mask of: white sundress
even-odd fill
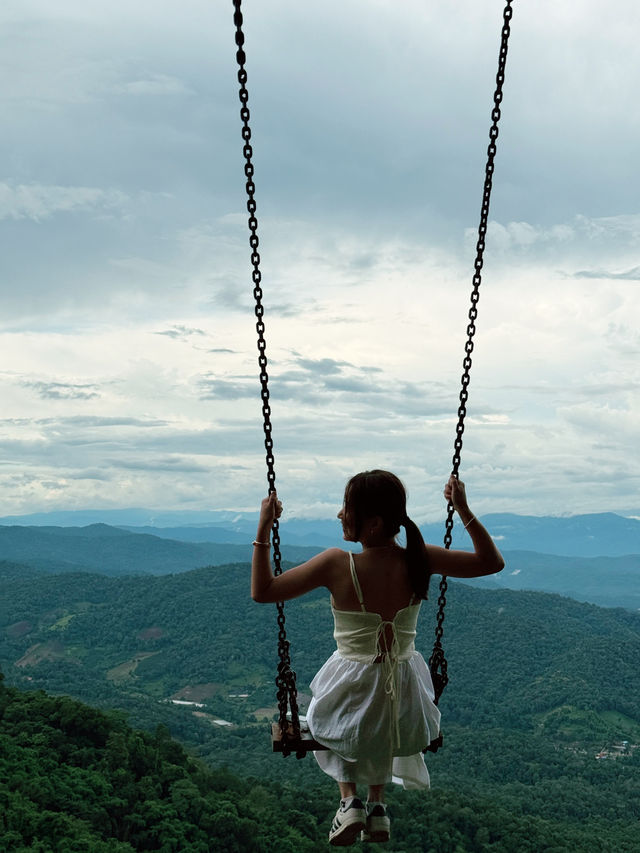
[[[427,664],[414,645],[420,602],[400,609],[392,621],[384,621],[380,615],[366,610],[352,555],[349,554],[350,570],[361,611],[340,611],[332,607],[337,649],[311,681],[312,699],[306,714],[311,735],[328,750],[313,752],[321,769],[338,781],[375,785],[393,781],[407,788],[429,788],[430,782],[422,751],[439,733],[440,713],[434,702],[434,688]],[[379,642],[390,632],[393,638],[386,653]]]

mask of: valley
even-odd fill
[[[640,741],[640,614],[630,609],[600,607],[555,594],[452,582],[449,589],[444,641],[451,681],[441,701],[445,747],[428,758],[433,787],[428,799],[431,819],[425,814],[394,849],[419,853],[435,821],[457,826],[462,850],[489,850],[485,836],[505,839],[506,851],[523,844],[525,839],[556,837],[558,850],[634,851],[631,826],[638,820]],[[50,568],[5,560],[0,567],[0,665],[8,685],[80,699],[90,705],[124,714],[131,725],[151,733],[161,725],[216,772],[227,768],[247,779],[315,791],[330,811],[334,789],[309,756],[303,762],[272,755],[269,728],[276,711],[274,693],[277,630],[274,607],[255,604],[248,596],[249,566],[244,561],[164,574],[112,575],[83,571],[51,572]],[[302,714],[309,700],[308,683],[333,649],[331,612],[326,592],[320,590],[287,604],[287,634],[291,641]],[[424,603],[416,646],[428,658],[433,638],[434,600]],[[447,810],[460,797],[474,813],[474,832],[460,825],[461,813]],[[419,802],[414,794],[390,791],[389,798],[398,814]],[[489,815],[489,804],[505,817],[500,829]],[[616,838],[615,846],[594,845],[594,838]]]

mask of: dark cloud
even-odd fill
[[[341,376],[337,377],[330,377],[324,380],[323,387],[330,391],[342,391],[360,394],[364,393],[377,394],[381,393],[382,389],[374,384],[368,377],[352,376]]]
[[[84,470],[73,472],[68,472],[65,474],[65,478],[71,480],[93,480],[101,482],[109,482],[112,478],[112,474],[105,471],[93,470]]]
[[[28,381],[21,383],[24,387],[33,388],[42,399],[69,400],[87,400],[94,399],[100,396],[98,386],[91,384],[81,384],[57,382],[35,381]]]
[[[271,305],[267,305],[268,313],[274,316],[291,318],[292,317],[298,317],[308,312],[311,306],[311,302],[307,301],[305,304],[301,304],[290,302],[286,303],[282,302]],[[266,317],[267,312],[265,312]]]
[[[214,297],[210,302],[210,310],[217,312],[222,305],[228,311],[239,313],[247,317],[247,322],[255,323],[253,288],[248,265],[249,258],[247,254],[247,274],[244,278],[230,274],[215,276],[213,280]],[[267,323],[269,317],[297,317],[306,312],[316,304],[316,300],[306,299],[304,303],[289,301],[282,301],[272,302],[270,284],[263,282],[263,296],[261,301],[264,308],[264,318]]]
[[[374,268],[378,262],[378,257],[372,253],[363,253],[353,257],[350,262],[350,267],[357,270],[365,270]]]
[[[228,310],[248,314],[251,309],[251,282],[248,273],[246,282],[230,274],[214,276],[212,280],[214,295],[210,302],[210,309],[214,310],[222,305]]]
[[[572,274],[571,277],[577,279],[602,279],[617,280],[640,281],[640,265],[625,271],[617,273],[603,270],[581,270]]]
[[[54,424],[62,426],[66,424],[75,427],[112,427],[131,426],[144,428],[157,427],[163,427],[169,425],[169,421],[157,419],[145,419],[129,417],[111,417],[89,416],[73,416],[65,418],[49,418],[39,419],[35,422],[42,425],[52,425]]]
[[[154,471],[167,471],[185,473],[206,473],[210,467],[178,456],[169,456],[160,458],[142,459],[138,458],[132,459],[125,459],[112,457],[109,464],[114,467],[127,470]]]
[[[176,340],[185,340],[194,336],[205,336],[206,333],[201,329],[197,328],[192,328],[181,325],[174,325],[174,326],[166,330],[155,332],[155,334],[169,337]]]
[[[343,367],[351,366],[347,361],[338,361],[329,358],[317,359],[306,359],[301,357],[297,359],[297,364],[302,368],[310,373],[318,373],[322,375],[340,373]]]
[[[211,399],[234,400],[249,398],[254,396],[258,397],[260,392],[257,377],[250,381],[248,377],[237,377],[230,379],[222,379],[210,375],[200,376],[197,382],[200,389],[200,399]]]
[[[328,358],[315,360],[296,357],[294,368],[270,375],[270,392],[272,402],[295,402],[311,409],[339,404],[343,410],[348,406],[350,418],[363,420],[380,417],[392,418],[403,417],[432,417],[456,413],[456,390],[438,382],[401,382],[385,379],[380,368],[358,368],[348,362]],[[260,388],[257,376],[238,376],[221,378],[211,375],[201,376],[198,382],[202,399],[234,400],[259,398]],[[486,406],[477,415],[490,413]]]

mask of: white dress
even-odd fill
[[[340,611],[332,607],[337,649],[311,681],[312,699],[306,714],[311,735],[328,750],[313,753],[322,770],[338,781],[375,785],[393,781],[407,788],[429,788],[429,776],[421,751],[439,734],[440,713],[434,702],[434,688],[427,664],[414,645],[420,603],[412,604],[398,611],[392,621],[384,621],[379,614],[366,611],[352,555],[350,554],[350,570],[361,611]],[[386,653],[380,641],[385,636],[390,643]]]

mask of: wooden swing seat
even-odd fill
[[[328,748],[323,745],[318,743],[312,736],[307,725],[301,723],[300,730],[300,739],[294,738],[294,730],[292,724],[288,723],[288,730],[289,737],[288,744],[288,749],[293,753],[299,755],[314,751],[326,750]],[[272,750],[275,753],[283,753],[282,732],[279,722],[273,722],[271,728]],[[432,741],[422,752],[435,752],[443,745],[443,736],[440,731],[437,738]]]
[[[294,730],[292,724],[288,723],[288,747],[290,751],[297,754],[310,752],[318,750],[326,750],[326,747],[318,743],[312,736],[306,724],[301,724],[300,729],[300,739],[294,738]],[[274,752],[283,752],[282,733],[279,722],[273,722],[271,729],[272,747]]]

